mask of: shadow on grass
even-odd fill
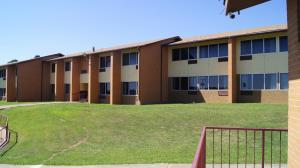
[[[5,146],[5,147],[0,150],[0,157],[4,156],[7,152],[11,150],[18,142],[18,133],[16,131],[10,130],[9,131],[9,141]]]

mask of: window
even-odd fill
[[[179,61],[180,59],[180,49],[173,49],[172,52],[172,60],[175,61]]]
[[[106,56],[106,67],[111,67],[111,57],[110,56]]]
[[[208,46],[201,46],[199,47],[200,53],[199,51],[200,55],[199,57],[202,58],[208,58]]]
[[[208,76],[200,76],[199,79],[199,89],[202,90],[208,90],[208,82],[209,84],[208,80]]]
[[[226,75],[222,75],[220,76],[219,77],[219,90],[227,90],[228,88],[228,76]]]
[[[139,82],[123,82],[123,95],[137,95],[138,83]]]
[[[281,73],[280,76],[280,89],[283,90],[287,90],[288,88],[288,73]]]
[[[252,40],[252,54],[259,54],[265,52],[263,50],[265,49],[263,48],[264,44],[263,39],[255,39],[257,40]]]
[[[279,38],[280,42],[280,52],[284,52],[288,51],[288,37],[286,36],[282,36]]]
[[[197,90],[197,83],[198,85],[197,77],[189,77],[189,90]]]
[[[264,51],[265,53],[269,53],[276,52],[276,38],[267,38],[265,39],[264,40]]]
[[[65,94],[70,94],[70,84],[65,84]]]
[[[54,73],[55,73],[56,68],[56,64],[54,63],[52,64],[51,65],[51,72]]]
[[[266,74],[265,77],[265,89],[268,90],[272,90],[277,89],[277,74],[273,73],[275,74]]]
[[[218,57],[218,45],[217,44],[215,45],[209,45],[209,56],[210,58],[217,57]]]
[[[219,57],[228,57],[228,44],[226,43],[222,43],[224,44],[219,44]]]
[[[193,60],[197,59],[197,47],[193,47],[189,48],[189,60]]]
[[[240,52],[241,56],[246,55],[250,55],[251,53],[251,40],[246,40],[248,41],[241,41],[241,54]]]
[[[262,90],[265,88],[264,84],[265,86],[264,81],[264,74],[254,74],[253,77],[253,89],[256,90]]]
[[[244,75],[241,75],[241,87],[240,85],[241,89],[242,90],[252,90],[252,75],[248,74]]]
[[[69,62],[65,62],[65,72],[66,72],[70,71],[71,67],[71,63]]]
[[[188,48],[181,48],[180,52],[181,58],[181,60],[187,60],[188,58]]]
[[[176,77],[174,77],[172,81],[172,84],[173,90],[180,90],[180,78]]]
[[[138,53],[134,52],[132,53],[124,53],[123,56],[123,66],[132,65],[137,65],[138,63]]]
[[[4,69],[5,70],[0,70],[0,78],[6,78],[6,70]]]
[[[54,95],[55,93],[55,84],[52,84],[50,85],[51,89],[51,94]]]
[[[188,77],[182,77],[181,80],[181,90],[188,90]]]
[[[6,89],[4,88],[0,88],[0,98],[2,98],[6,96]]]
[[[104,57],[100,57],[100,72],[105,72],[106,68],[111,66],[111,57],[110,56],[106,56]]]
[[[101,69],[106,67],[106,57],[100,57],[100,67]]]
[[[209,89],[212,90],[218,90],[218,76],[210,76],[209,79]]]
[[[110,83],[99,83],[99,95],[102,96],[109,95],[110,93]]]

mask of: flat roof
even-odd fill
[[[223,39],[227,39],[233,37],[246,36],[258,34],[262,34],[276,32],[287,31],[287,25],[274,25],[272,26],[264,27],[260,27],[258,28],[241,30],[237,31],[227,32],[217,34],[213,34],[201,36],[197,36],[188,38],[183,38],[183,40],[170,44],[171,45],[178,45],[191,43],[207,41],[214,40]]]
[[[233,13],[250,7],[263,3],[270,1],[271,0],[225,0],[226,15],[230,13]]]

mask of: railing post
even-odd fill
[[[265,163],[264,165],[265,161],[265,130],[262,130],[262,168],[264,168],[264,167]]]
[[[202,157],[203,159],[201,163],[202,163],[201,166],[201,168],[206,168],[206,130],[204,133],[203,146]]]

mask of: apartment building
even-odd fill
[[[126,104],[180,103],[204,102],[213,103],[253,102],[270,103],[287,103],[288,77],[288,57],[287,26],[281,25],[211,35],[182,39],[178,37],[174,37],[102,49],[83,52],[65,56],[48,57],[42,61],[43,68],[37,69],[36,73],[43,69],[42,81],[37,80],[43,89],[36,95],[41,95],[39,100],[46,101],[87,101],[91,103]],[[12,83],[1,81],[11,75],[10,65],[0,66],[0,88],[4,88],[1,93],[9,101],[15,101],[7,91],[10,87],[14,87]],[[35,99],[22,97],[17,101],[31,101]]]

